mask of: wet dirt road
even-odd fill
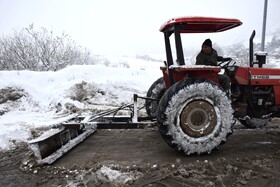
[[[190,156],[185,156],[175,151],[166,144],[155,127],[151,128],[135,130],[100,130],[92,135],[81,144],[69,152],[50,166],[33,166],[28,168],[23,162],[28,154],[28,149],[24,145],[15,150],[1,153],[1,157],[0,186],[32,186],[280,186],[280,120],[275,118],[267,128],[251,130],[245,129],[241,125],[237,125],[233,134],[229,137],[228,141],[217,150],[213,151],[210,155]],[[102,166],[106,166],[116,171],[129,174],[131,180],[124,179],[120,182],[112,179],[105,178],[101,178],[96,175]]]

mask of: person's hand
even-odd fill
[[[224,63],[226,61],[231,61],[233,59],[231,58],[223,58]]]

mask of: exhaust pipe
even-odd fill
[[[254,62],[253,61],[253,49],[254,51],[253,46],[253,40],[255,36],[256,33],[254,29],[249,40],[249,59],[250,67],[253,67]]]

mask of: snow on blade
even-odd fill
[[[87,130],[80,134],[75,138],[71,140],[70,140],[64,145],[60,148],[50,155],[44,158],[41,158],[41,154],[39,148],[37,144],[37,142],[43,140],[43,138],[48,138],[48,136],[44,135],[44,137],[38,138],[36,142],[36,140],[29,142],[29,146],[30,148],[34,153],[37,159],[37,163],[40,164],[50,164],[52,163],[62,156],[74,147],[80,143],[94,132],[96,131],[97,126],[98,125],[94,124],[90,126],[87,126]],[[58,130],[54,130],[53,133],[53,134],[48,133],[49,135],[50,136],[51,136],[58,133],[62,131],[62,129]]]

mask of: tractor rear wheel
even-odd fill
[[[226,141],[226,139],[232,132],[234,122],[233,113],[234,112],[231,106],[231,101],[224,90],[216,84],[206,80],[194,79],[186,79],[175,84],[166,91],[159,103],[158,112],[159,131],[166,142],[173,148],[178,151],[181,151],[188,155],[193,154],[197,154],[210,153],[213,149],[217,147],[222,143]]]
[[[157,109],[159,101],[163,95],[166,90],[166,86],[163,77],[161,77],[152,84],[148,91],[146,95],[146,97],[151,98],[156,100],[147,100],[145,101],[146,111],[148,116],[156,117],[157,113]]]

